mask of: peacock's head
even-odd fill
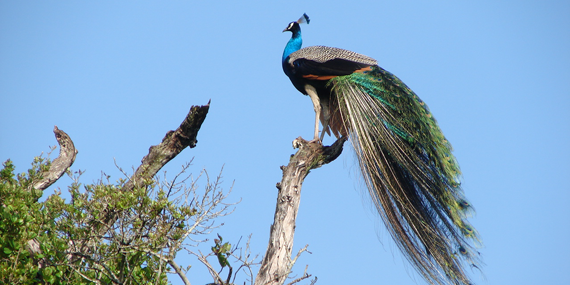
[[[287,27],[282,31],[284,32],[289,31],[295,34],[297,32],[301,29],[300,28],[299,24],[303,23],[307,23],[307,24],[311,21],[306,13],[296,21],[289,23]]]
[[[288,24],[288,26],[282,31],[284,32],[288,31],[293,32],[298,31],[300,28],[298,23],[296,22],[292,22]]]

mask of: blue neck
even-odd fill
[[[300,31],[293,31],[293,34],[291,38],[288,42],[284,50],[282,61],[284,62],[287,57],[292,53],[299,50],[301,48],[302,44],[301,32]]]

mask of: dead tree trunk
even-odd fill
[[[296,154],[291,157],[289,163],[286,167],[282,167],[283,173],[283,177],[281,183],[276,184],[279,190],[274,218],[274,222],[271,228],[268,247],[262,262],[261,267],[255,280],[255,285],[282,285],[286,280],[294,264],[295,260],[291,259],[295,227],[296,218],[299,207],[301,190],[303,181],[310,171],[330,162],[337,158],[342,153],[342,147],[347,138],[342,138],[338,140],[331,146],[324,147],[318,142],[308,142],[301,138],[297,138],[293,143],[294,147],[299,149]],[[307,275],[302,278],[310,277]]]

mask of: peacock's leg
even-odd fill
[[[328,100],[323,100],[323,98],[319,98],[321,107],[321,116],[320,118],[322,126],[322,131],[320,137],[320,141],[322,142],[324,138],[325,133],[331,134],[329,127],[330,117],[329,107],[329,103]]]
[[[308,84],[304,86],[307,93],[311,99],[314,107],[315,113],[315,123],[314,140],[318,140],[321,141],[323,140],[319,140],[319,119],[321,116],[321,110],[322,112],[320,101],[316,91],[314,87]]]

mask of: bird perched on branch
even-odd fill
[[[425,103],[397,77],[379,66],[375,59],[350,51],[332,47],[316,46],[301,48],[302,42],[300,24],[310,20],[305,13],[298,21],[291,22],[284,31],[293,32],[285,48],[282,60],[282,68],[297,90],[311,98],[316,114],[315,121],[314,140],[322,141],[325,133],[333,134],[337,137],[349,136],[357,156],[362,174],[373,201],[388,230],[400,249],[416,270],[431,284],[471,284],[466,274],[466,266],[478,267],[478,254],[471,243],[478,241],[477,233],[466,219],[471,207],[464,197],[459,181],[460,170],[451,147]],[[323,128],[319,138],[319,120]]]

